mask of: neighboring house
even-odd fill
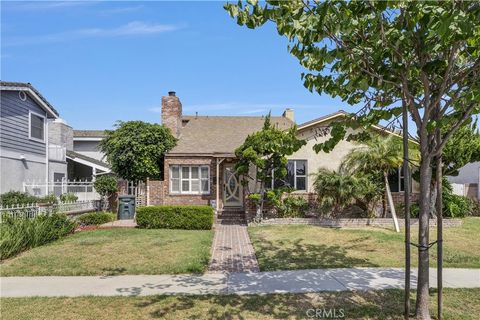
[[[165,156],[164,167],[164,181],[151,184],[149,204],[210,204],[221,210],[230,208],[245,209],[251,206],[246,198],[246,190],[234,172],[235,156],[234,152],[244,141],[248,134],[261,130],[265,117],[213,116],[183,116],[181,103],[173,91],[167,96],[162,98],[162,123],[169,128],[178,139],[177,145]],[[344,156],[357,146],[353,142],[341,141],[331,153],[316,153],[312,148],[314,144],[328,139],[328,134],[324,134],[330,122],[345,115],[342,111],[298,125],[298,136],[308,142],[299,151],[289,157],[287,180],[297,193],[309,199],[314,199],[313,179],[312,174],[317,172],[319,168],[338,169]],[[286,109],[281,117],[272,117],[271,122],[283,130],[295,125],[293,109]],[[391,186],[395,198],[400,202],[403,198],[403,176],[400,171],[391,176]],[[380,127],[373,127],[382,134],[396,134]],[[247,185],[250,191],[255,190],[255,184],[251,182]],[[414,192],[418,187],[414,185]]]
[[[105,154],[99,150],[99,145],[100,141],[105,137],[105,132],[102,130],[73,130],[73,148],[75,152],[79,153],[94,159],[101,161],[105,161]]]
[[[69,169],[71,167],[70,176],[76,179],[87,179],[103,173],[110,173],[110,166],[105,161],[105,156],[98,148],[100,142],[104,136],[104,131],[100,130],[73,130],[73,152],[70,152],[66,155],[69,162]]]
[[[10,82],[0,81],[1,92],[0,111],[0,194],[13,190],[18,191],[28,190],[32,194],[42,195],[52,192],[61,194],[61,188],[56,187],[55,182],[74,178],[77,164],[85,165],[93,168],[97,167],[102,172],[109,170],[107,165],[99,166],[97,160],[75,154],[73,142],[73,130],[60,116],[58,111],[30,83]],[[91,173],[82,177],[92,179]]]
[[[480,199],[480,162],[472,162],[474,163],[469,163],[460,169],[457,176],[447,176],[448,181],[453,185],[454,193],[472,198]]]

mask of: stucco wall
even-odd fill
[[[42,157],[25,154],[25,161],[20,160],[20,154],[15,155],[11,150],[0,149],[0,153],[3,155],[0,158],[0,195],[11,190],[19,191],[23,191],[23,182],[29,180],[33,180],[45,182],[46,171],[45,156]]]
[[[307,160],[307,170],[308,174],[307,179],[307,192],[315,192],[313,187],[314,175],[321,168],[325,168],[331,170],[338,170],[345,156],[352,150],[362,145],[344,140],[340,141],[330,153],[321,152],[317,153],[313,150],[314,145],[327,141],[330,137],[330,135],[322,136],[324,137],[318,136],[319,126],[315,126],[310,128],[298,131],[298,137],[307,141],[307,143],[298,151],[287,158],[293,160]],[[412,181],[412,190],[414,193],[419,192],[418,182]],[[353,130],[347,130],[347,135],[353,132]],[[325,127],[327,123],[322,123],[321,126]]]

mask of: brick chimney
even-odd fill
[[[170,129],[174,137],[179,138],[182,125],[182,105],[179,99],[174,91],[170,91],[167,96],[162,96],[162,112],[161,116],[162,120],[162,124],[166,127]]]
[[[292,121],[293,122],[295,122],[294,115],[294,110],[290,108],[288,108],[283,112],[282,116]]]

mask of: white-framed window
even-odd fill
[[[298,191],[307,191],[307,177],[308,173],[307,164],[307,160],[288,160],[287,167],[287,172],[286,176],[280,179],[275,178],[274,171],[272,174],[272,184],[273,188],[278,188],[286,186],[294,189]]]
[[[45,116],[42,115],[34,112],[33,111],[29,111],[29,139],[42,142],[45,142]]]
[[[402,166],[390,174],[388,177],[389,184],[391,192],[404,192],[405,190],[405,177],[404,175],[403,166]],[[410,189],[411,187],[411,178],[410,180]]]
[[[170,192],[174,194],[210,194],[210,170],[209,166],[175,166],[170,166]]]

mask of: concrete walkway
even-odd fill
[[[219,223],[215,224],[215,233],[212,248],[212,256],[209,267],[209,272],[216,272],[239,273],[244,272],[248,273],[253,272],[259,272],[259,268],[257,259],[247,231],[247,227],[245,223],[233,222],[231,223]]]
[[[169,295],[180,294],[202,295],[208,294],[302,293],[328,291],[376,290],[394,288],[403,289],[404,277],[403,269],[393,268],[352,268],[348,269],[326,269],[247,273],[209,273],[202,275],[156,275],[108,276],[102,277],[96,276],[74,277],[0,277],[0,297],[58,296],[67,296],[71,297],[88,295],[105,296]],[[452,288],[471,288],[480,287],[480,269],[444,269],[444,286]],[[431,269],[430,286],[436,287],[435,269]],[[412,270],[412,288],[416,286],[416,270]]]
[[[137,227],[137,226],[136,222],[132,219],[127,219],[125,220],[117,220],[100,225],[99,228],[133,228]]]

